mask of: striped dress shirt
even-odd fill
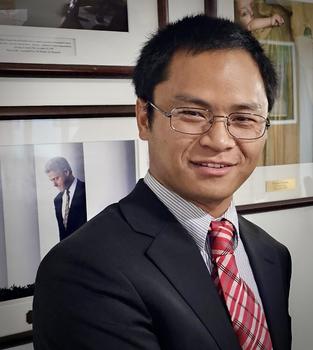
[[[240,237],[237,211],[232,201],[230,206],[224,214],[218,218],[214,218],[209,214],[199,207],[183,198],[176,193],[170,190],[164,186],[158,181],[148,172],[143,180],[146,184],[175,217],[178,221],[186,230],[195,242],[198,248],[208,270],[211,273],[212,268],[210,244],[207,235],[210,224],[212,220],[220,220],[224,218],[231,222],[236,229],[235,244],[235,249],[234,253],[238,269],[240,275],[253,291],[255,296],[263,309],[262,303],[254,277],[250,263],[242,241]]]

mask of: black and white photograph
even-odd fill
[[[41,260],[53,246],[70,235],[109,204],[118,201],[132,190],[136,182],[135,148],[134,141],[105,141],[101,142],[87,142],[9,146],[0,146],[0,168],[1,172],[0,181],[0,302],[25,296],[32,295],[36,272]]]
[[[128,32],[128,24],[127,0],[53,0],[55,1],[43,0],[39,1],[33,0],[22,0],[16,1],[12,0],[0,0],[0,25],[12,25],[41,27],[79,29],[98,30]]]

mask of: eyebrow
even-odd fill
[[[195,104],[200,106],[206,109],[211,110],[213,109],[211,104],[204,100],[200,98],[192,96],[193,95],[176,95],[175,97],[174,95],[174,100],[180,101],[183,102]],[[248,102],[246,103],[240,103],[231,105],[231,110],[234,111],[244,110],[256,111],[260,111],[262,108],[261,104],[253,102]]]
[[[211,109],[212,108],[211,104],[204,100],[200,98],[189,95],[176,95],[175,97],[174,95],[174,100],[177,100],[183,102],[195,104],[207,109]]]

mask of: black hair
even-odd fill
[[[137,96],[145,101],[153,101],[153,96],[156,85],[167,79],[169,65],[174,54],[179,51],[185,51],[189,54],[194,55],[210,50],[237,49],[242,49],[248,52],[256,63],[259,69],[264,85],[268,101],[268,111],[272,110],[277,91],[277,78],[275,70],[271,62],[264,52],[260,44],[251,33],[238,24],[226,19],[209,17],[205,15],[195,15],[186,17],[159,30],[146,43],[142,49],[133,73],[133,82]],[[151,109],[148,108],[148,115],[151,123],[152,114]]]

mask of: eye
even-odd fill
[[[264,119],[260,116],[248,113],[234,113],[230,115],[229,118],[230,123],[237,125],[247,126],[251,125],[251,126],[261,122]]]
[[[178,108],[177,108],[173,114],[177,117],[188,120],[193,121],[202,121],[207,119],[207,111],[199,109]]]

